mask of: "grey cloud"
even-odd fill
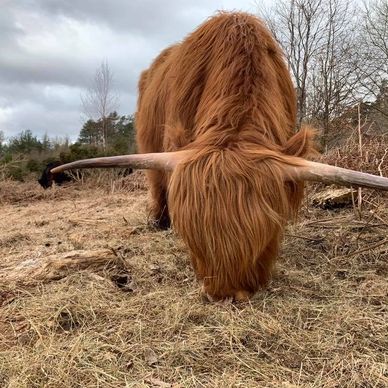
[[[4,7],[0,13],[0,42],[2,45],[7,44],[12,44],[18,35],[22,33],[22,29],[15,24],[12,16],[12,12],[8,9]]]
[[[42,58],[31,57],[27,58],[20,56],[12,58],[12,60],[4,60],[0,57],[0,65],[1,69],[0,76],[0,82],[9,83],[24,83],[61,84],[73,86],[87,86],[87,76],[91,76],[89,68],[83,67],[70,61],[59,58],[49,62]]]
[[[0,129],[9,137],[25,129],[30,129],[41,137],[46,132],[51,136],[70,136],[74,141],[82,125],[80,95],[84,93],[102,59],[108,62],[114,77],[114,87],[120,99],[119,114],[132,114],[135,109],[137,90],[137,81],[140,73],[163,48],[179,40],[218,9],[223,7],[253,9],[251,0],[164,0],[35,0],[1,1],[0,20]]]
[[[15,135],[23,130],[29,129],[36,135],[42,137],[46,132],[51,138],[60,137],[70,137],[74,141],[79,130],[75,130],[75,124],[79,124],[76,127],[81,128],[81,117],[78,109],[76,110],[63,109],[61,106],[56,109],[47,110],[47,107],[39,103],[34,103],[31,101],[24,104],[19,104],[13,114],[18,116],[18,120],[16,122],[12,121],[7,128],[7,134],[9,137]]]
[[[147,0],[104,0],[100,1],[88,0],[79,1],[75,0],[64,1],[60,0],[47,0],[45,1],[36,1],[35,5],[44,12],[49,14],[64,15],[78,20],[82,20],[94,23],[100,23],[105,24],[114,30],[121,30],[145,36],[156,36],[160,38],[176,40],[179,37],[179,32],[184,32],[189,31],[193,20],[201,21],[209,15],[208,10],[209,4],[209,0],[183,0],[179,1],[167,0],[163,1]]]

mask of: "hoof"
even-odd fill
[[[224,296],[220,297],[221,296],[215,296],[208,293],[205,288],[203,284],[200,290],[200,296],[203,302],[208,303],[227,302],[225,303],[234,302],[248,302],[252,295],[253,294],[249,292],[244,290],[240,290],[233,293],[233,295]]]
[[[152,219],[148,222],[149,226],[155,229],[162,230],[167,230],[171,227],[171,223],[169,218],[164,218],[160,219],[157,220],[153,219]]]
[[[238,290],[240,291],[235,292],[234,297],[234,301],[239,302],[245,302],[249,301],[249,300],[252,296],[252,294],[250,292],[242,290]]]
[[[216,302],[216,299],[215,299],[209,294],[207,292],[203,284],[202,283],[199,293],[201,298],[204,303],[212,303]]]
[[[158,229],[162,230],[166,230],[170,228],[171,226],[171,222],[169,218],[167,219],[165,219],[157,220],[155,224]]]

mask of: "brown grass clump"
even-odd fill
[[[321,162],[345,168],[381,176],[388,177],[388,135],[374,135],[366,134],[359,138],[355,129],[352,134],[347,138],[343,139],[338,147],[333,147],[327,153],[322,155],[318,158]],[[353,197],[353,205],[360,218],[362,209],[373,212],[374,210],[384,207],[386,203],[383,198],[388,199],[388,192],[362,188],[364,189],[355,189]],[[337,189],[336,185],[328,188],[324,183],[308,186],[307,195],[312,194],[312,197],[318,194],[318,198],[322,192],[330,192],[331,188]]]
[[[334,147],[326,154],[322,156],[325,162],[331,164],[351,169],[384,176],[388,176],[388,135],[364,135],[361,140],[362,150],[360,153],[359,144],[360,139],[357,138],[356,133],[354,133],[338,148]]]
[[[15,204],[23,205],[40,200],[45,201],[69,198],[74,198],[85,197],[85,192],[91,189],[91,196],[97,191],[107,193],[122,192],[126,193],[134,191],[143,191],[147,189],[144,172],[136,171],[132,174],[124,177],[116,170],[108,170],[88,170],[81,176],[73,175],[75,182],[65,184],[59,187],[54,184],[51,189],[45,190],[35,181],[29,181],[22,184],[21,183],[10,179],[0,180],[0,205],[16,203]]]
[[[307,200],[298,223],[288,227],[276,275],[269,288],[257,294],[253,300],[245,304],[205,304],[199,297],[197,284],[183,244],[171,231],[157,231],[147,226],[146,193],[141,186],[111,190],[113,186],[72,185],[45,191],[30,183],[20,184],[5,182],[0,185],[0,387],[11,387],[285,387],[386,387],[388,383],[387,351],[388,347],[388,263],[388,200],[386,196],[372,196],[364,205],[361,221],[351,208],[332,210],[314,209]],[[108,264],[74,268],[49,280],[42,279],[29,285],[20,277],[13,283],[7,275],[20,264],[68,257],[69,252],[87,255],[107,252]]]

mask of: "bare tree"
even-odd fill
[[[298,104],[298,126],[305,120],[318,120],[322,128],[323,140],[327,136],[331,119],[342,112],[344,107],[352,104],[357,93],[355,90],[358,86],[358,78],[354,76],[355,49],[356,45],[354,41],[355,13],[351,0],[278,0],[270,11],[264,14],[270,28],[283,49],[296,85]]]
[[[108,127],[107,123],[109,114],[116,110],[118,106],[118,97],[113,91],[113,76],[107,61],[103,61],[96,71],[91,85],[87,90],[85,94],[81,96],[83,111],[88,118],[101,124],[101,129],[100,127],[102,145],[104,149],[106,148],[108,135],[107,131]]]
[[[358,56],[356,51],[357,45],[354,38],[355,34],[356,19],[355,10],[349,0],[326,0],[322,5],[321,11],[324,15],[324,21],[321,33],[321,40],[322,44],[315,54],[314,59],[314,65],[310,72],[310,87],[308,109],[310,115],[319,120],[322,127],[322,139],[324,144],[330,128],[330,121],[344,112],[346,108],[354,105],[357,99],[359,83],[357,78],[354,74]]]
[[[360,54],[363,58],[359,68],[359,74],[366,96],[370,99],[376,98],[386,91],[384,89],[388,81],[388,4],[387,0],[371,0],[364,2],[363,13],[363,22],[361,26],[360,33],[362,37],[360,49]]]
[[[267,12],[264,12],[264,16],[267,21],[269,27],[284,51],[292,74],[296,85],[298,104],[298,127],[306,116],[307,86],[307,82],[311,66],[311,62],[315,54],[321,45],[322,35],[323,16],[320,7],[321,0],[280,0],[275,3],[274,7]]]

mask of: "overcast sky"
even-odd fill
[[[28,128],[39,137],[46,133],[51,137],[62,137],[69,136],[72,141],[76,139],[83,122],[80,98],[90,84],[96,70],[105,59],[114,77],[114,90],[118,94],[120,104],[118,110],[120,114],[134,114],[137,95],[137,81],[141,70],[146,68],[164,47],[182,39],[185,35],[218,10],[241,10],[257,13],[256,0],[0,0],[0,129],[8,138]]]

